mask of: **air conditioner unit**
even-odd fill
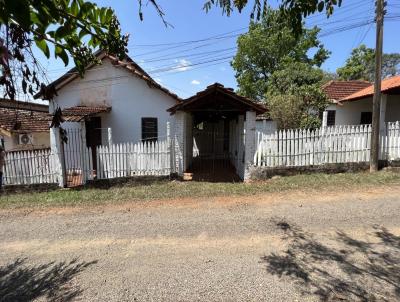
[[[32,145],[33,143],[33,138],[32,134],[20,134],[19,137],[19,144],[22,145]]]

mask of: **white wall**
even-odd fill
[[[267,134],[275,132],[277,129],[277,124],[275,121],[269,120],[256,120],[256,131],[258,131]]]
[[[19,134],[14,133],[10,136],[2,136],[0,137],[4,139],[4,146],[6,151],[11,150],[26,150],[33,149],[50,148],[50,136],[49,132],[36,132],[32,133],[28,133],[28,134],[32,134],[33,140],[33,144],[27,145],[20,145],[19,142]]]
[[[367,98],[355,101],[345,102],[341,105],[330,105],[326,110],[336,110],[336,118],[335,125],[355,125],[360,124],[361,118],[361,112],[372,112],[372,97]],[[400,120],[400,96],[394,95],[390,95],[387,97],[386,118],[385,117],[386,122],[392,122]]]
[[[356,101],[345,102],[341,105],[335,105],[335,104],[328,106],[327,110],[336,110],[336,114],[335,125],[355,125],[360,124],[361,118],[361,112],[372,112],[372,99],[368,99],[364,99]]]
[[[166,137],[167,120],[171,122],[172,118],[166,110],[176,104],[176,100],[172,97],[158,89],[150,87],[145,81],[137,77],[122,67],[114,67],[109,60],[105,59],[102,65],[97,66],[87,71],[83,79],[78,78],[62,88],[58,91],[58,95],[55,99],[55,103],[64,108],[82,105],[88,106],[99,105],[113,106],[110,113],[102,114],[102,128],[112,127],[113,142],[117,143],[126,142],[138,142],[141,138],[141,117],[154,117],[158,118],[158,131],[159,137]]]

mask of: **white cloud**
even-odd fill
[[[154,78],[155,81],[160,84],[161,83],[163,82],[161,78]]]
[[[221,72],[222,71],[226,71],[226,67],[220,67]]]
[[[177,71],[181,72],[186,71],[192,68],[190,65],[191,65],[191,62],[185,59],[175,59],[174,62],[178,64],[175,66],[174,66],[172,71]]]
[[[200,81],[196,80],[192,80],[191,83],[193,85],[200,85]]]

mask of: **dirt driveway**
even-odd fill
[[[50,209],[41,211],[19,210],[0,211],[0,301],[269,301],[400,301],[400,186],[383,188],[372,188],[368,191],[306,193],[302,192],[231,198],[186,199],[81,209],[73,208]]]

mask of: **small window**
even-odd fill
[[[157,118],[149,118],[145,117],[147,118],[142,118],[142,140],[145,141],[156,141],[158,137],[158,123]]]
[[[337,110],[328,110],[327,113],[328,113],[327,116],[327,126],[333,126],[335,125],[336,111]]]
[[[360,124],[371,124],[372,122],[372,112],[361,112],[361,119]]]

